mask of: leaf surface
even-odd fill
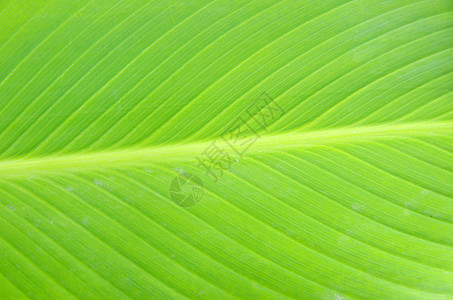
[[[453,111],[453,3],[449,0],[405,0],[201,1],[81,0],[19,1],[5,0],[0,2],[0,299],[124,299],[175,298],[220,299],[243,298],[272,299],[451,299],[453,295]]]

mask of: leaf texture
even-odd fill
[[[80,0],[19,1],[2,0],[0,6],[0,299],[233,299],[452,299],[453,295],[453,48],[453,2],[449,0],[281,0],[207,0],[122,1]],[[243,129],[241,152],[226,137],[235,129]],[[217,168],[204,170],[201,157]]]

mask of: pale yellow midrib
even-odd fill
[[[185,161],[195,160],[208,147],[215,141],[217,146],[227,148],[224,141],[221,138],[207,142],[187,143],[168,146],[160,146],[145,148],[131,148],[126,150],[102,151],[90,153],[84,153],[42,157],[34,157],[0,161],[0,177],[22,176],[34,173],[75,170],[83,170],[101,167],[140,166],[151,163]],[[453,134],[453,122],[423,122],[408,124],[391,124],[334,129],[305,132],[301,131],[296,131],[289,133],[263,136],[257,139],[247,151],[248,155],[260,151],[270,151],[320,145],[324,145],[341,142],[349,142],[412,136],[417,135],[444,134]],[[234,152],[230,150],[230,154],[234,156]]]

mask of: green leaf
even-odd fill
[[[453,2],[449,0],[306,0],[296,1],[254,0],[212,0],[118,1],[90,0],[2,1],[0,10],[0,299],[152,299],[157,298],[244,299],[452,299],[453,295]]]

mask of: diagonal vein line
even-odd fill
[[[357,124],[358,123],[364,123],[369,118],[383,110],[387,107],[391,105],[393,103],[411,93],[420,89],[422,89],[428,85],[441,79],[449,77],[453,72],[450,71],[448,72],[436,77],[435,78],[423,83],[412,89],[407,91],[403,94],[393,99],[389,102],[380,107],[379,109],[373,112],[352,124],[351,123],[352,126]],[[401,110],[407,107],[410,103],[409,103],[399,108]],[[407,113],[410,114],[411,112]],[[401,117],[402,118],[405,116]]]
[[[371,152],[371,153],[380,157],[385,158],[379,153],[371,150],[366,147],[359,145],[356,146],[362,149],[363,149],[369,153]],[[440,194],[446,197],[451,198],[451,197],[452,196],[448,195],[448,191],[436,191],[437,194]],[[422,173],[421,174],[419,170],[411,168],[408,166],[403,166],[407,169],[409,169],[415,172],[415,173],[424,175],[426,175]],[[400,165],[395,161],[391,159],[389,159],[390,161],[396,165]],[[378,143],[374,142],[369,142],[369,143],[377,145],[379,145]],[[438,167],[430,164],[432,166],[436,168],[436,169],[443,170]],[[404,155],[407,156],[410,158],[414,158],[406,154]],[[424,187],[424,189],[431,190],[430,188]],[[419,159],[415,158],[417,160],[422,161]],[[400,176],[399,173],[398,176]]]
[[[308,281],[313,284],[318,285],[324,288],[331,289],[310,280],[298,274],[297,274],[281,265],[270,260],[263,256],[247,246],[237,241],[221,231],[214,226],[203,219],[197,215],[193,214],[193,213],[186,210],[183,210],[180,208],[183,211],[191,215],[190,216],[195,218],[204,224],[205,224],[232,242],[239,245],[248,251],[259,257],[260,257],[269,262],[303,279]],[[138,185],[148,190],[158,194],[162,197],[166,199],[171,200],[168,196],[163,194],[157,190],[153,190],[140,181],[132,177],[129,177],[129,180],[134,182]],[[146,176],[151,176],[156,179],[157,182],[163,183],[161,180],[156,178],[150,174],[142,172],[142,171],[137,169],[136,171],[143,174],[148,175]],[[277,293],[281,293],[283,291],[278,291],[271,287],[267,287],[273,290],[277,292]],[[155,167],[157,167],[163,170],[168,173],[168,170],[161,168],[156,165]],[[253,279],[249,279],[255,282],[257,282]],[[257,284],[262,285],[258,281]]]
[[[6,40],[0,45],[0,54],[2,51],[4,46],[12,40],[18,33],[19,32],[35,19],[36,15],[42,11],[43,9],[47,7],[46,5],[45,7],[40,9],[36,10],[32,16],[25,22]],[[11,1],[11,3],[14,3],[14,1]]]
[[[32,269],[41,275],[41,281],[43,281],[42,277],[44,277],[46,282],[50,283],[54,283],[54,291],[49,291],[48,289],[44,289],[39,283],[33,281],[29,274],[22,271],[20,265],[16,264],[10,259],[8,259],[8,252],[4,255],[0,252],[0,257],[5,256],[7,261],[12,265],[14,264],[14,268],[18,270],[17,271],[22,273],[28,280],[32,282],[31,285],[33,285],[44,294],[49,298],[51,298],[51,295],[56,293],[61,295],[62,294],[71,299],[77,299],[72,294],[68,292],[60,285],[39,268],[35,263],[7,241],[2,237],[0,237],[0,241],[2,242],[2,248],[9,247],[9,254],[12,252],[16,254],[19,258],[25,260],[25,263],[28,263],[30,265],[28,267]],[[2,249],[4,253],[6,249]],[[20,290],[23,291],[23,289]]]
[[[393,228],[377,220],[375,220],[352,209],[344,205],[343,203],[339,202],[330,196],[319,192],[312,188],[306,185],[299,182],[291,177],[272,167],[258,160],[253,159],[253,160],[269,169],[270,169],[278,173],[292,181],[297,183],[297,184],[305,187],[309,189],[317,194],[322,196],[323,198],[327,198],[331,201],[335,203],[339,204],[347,211],[349,211],[356,215],[358,215],[371,221],[371,222],[387,228],[396,233],[401,234],[408,237],[411,237],[417,240],[422,240],[426,242],[434,243],[434,242],[423,239],[412,234],[403,232],[396,228]],[[264,155],[275,159],[281,162],[286,165],[289,165],[289,164],[277,158],[270,155],[264,154]],[[444,246],[443,244],[435,243]],[[295,167],[293,166],[290,165],[291,167]]]
[[[230,107],[239,99],[250,91],[252,90],[268,79],[271,76],[277,73],[282,70],[293,62],[310,52],[323,45],[333,40],[338,36],[354,29],[358,27],[363,24],[387,14],[399,9],[398,8],[379,15],[367,20],[361,22],[338,33],[333,36],[302,53],[296,57],[289,61],[284,63],[283,65],[276,70],[272,72],[253,86],[246,92],[237,97],[237,99],[230,104]],[[194,136],[205,128],[211,123],[215,122],[215,120],[222,116],[224,112],[221,113],[209,121],[205,124],[197,131],[190,136],[185,139],[187,140]],[[312,20],[306,23],[309,23],[321,16],[328,14],[344,6],[344,4],[328,12],[323,14]],[[228,123],[217,132],[223,132],[221,131],[232,123]],[[363,45],[364,44],[360,44],[360,45],[351,49],[346,52],[347,53]],[[319,70],[325,66],[317,69],[311,73],[307,75],[307,77]],[[379,36],[370,40],[371,41],[380,37],[380,34]],[[399,27],[390,31],[390,32],[399,29]],[[274,98],[275,100],[281,96]],[[280,95],[286,94],[285,92]],[[407,24],[401,27],[409,25]],[[387,34],[387,32],[381,35]],[[404,8],[404,6],[399,8]],[[351,2],[345,3],[347,4]],[[268,45],[274,44],[273,43]],[[297,85],[298,83],[294,84]]]
[[[187,245],[191,248],[201,253],[209,259],[218,263],[237,275],[247,280],[253,281],[255,283],[261,286],[261,284],[244,276],[223,263],[207,253],[201,247],[197,247],[189,243],[177,235],[177,234],[165,227],[164,227],[156,221],[141,212],[133,205],[122,200],[110,191],[107,191],[108,193],[113,195],[119,201],[130,207],[135,211],[163,229],[169,233],[178,240]],[[119,177],[129,181],[138,186],[147,190],[161,198],[169,199],[168,197],[164,196],[158,192],[146,186],[140,181],[131,177],[132,176],[126,176],[118,172],[114,171],[112,173]],[[135,171],[139,172],[144,173],[136,169]]]
[[[445,170],[436,165],[433,164],[428,161],[427,161],[415,156],[411,156],[405,152],[398,149],[394,147],[385,145],[381,142],[375,142],[373,143],[381,145],[384,148],[386,148],[396,152],[398,152],[411,159],[414,159],[425,163],[436,170],[440,170],[445,171]],[[414,170],[416,171],[417,170],[413,169]]]
[[[27,293],[26,295],[26,292],[22,290],[22,288],[15,283],[9,278],[8,274],[0,268],[0,274],[1,274],[3,279],[4,279],[8,282],[14,287],[16,288],[17,292],[19,292],[21,296],[20,300],[21,299],[31,299]],[[2,255],[3,254],[0,254],[0,258]]]
[[[340,35],[352,30],[372,20],[377,19],[385,15],[406,7],[405,5],[401,7],[387,12],[379,15],[367,20],[363,21],[358,24],[351,27],[341,32],[336,34],[332,37],[324,41],[313,48],[295,58],[295,59],[291,61],[281,68],[282,69],[291,63],[296,60],[319,47],[332,41]],[[283,96],[298,86],[302,81],[311,76],[322,70],[328,66],[334,61],[338,59],[338,57],[316,69],[312,72],[306,75],[305,78],[291,85],[288,89],[283,92],[277,97],[274,98],[274,101]],[[420,19],[414,22],[411,22],[402,26],[400,26],[371,39],[365,43],[363,43],[353,48],[348,50],[340,56],[342,56],[351,52],[366,44],[371,42],[381,37],[394,31],[400,30],[400,29],[422,20],[431,18],[432,16]],[[260,83],[265,81],[268,78],[264,78],[264,79],[256,85],[252,87],[252,89],[257,87]],[[312,96],[318,93],[323,88],[311,94]],[[220,132],[226,127],[231,123],[229,123],[219,130]],[[295,108],[293,108],[288,111],[284,114],[286,115]],[[268,75],[270,76],[279,71],[280,69]],[[351,71],[356,69],[361,66],[358,66]],[[273,128],[272,124],[269,128]],[[332,49],[334,49],[338,46],[336,46]],[[305,100],[309,99],[310,97],[306,99]],[[215,119],[211,120],[214,121]]]
[[[273,261],[258,253],[256,251],[249,247],[237,241],[221,231],[200,217],[199,216],[187,211],[191,216],[196,218],[209,226],[213,229],[229,239],[230,240],[240,245],[251,252],[267,261],[268,261],[297,276],[303,279],[308,281],[313,284],[320,286],[327,289],[331,290],[332,289],[322,284],[320,284],[309,279],[302,275],[298,274],[293,271],[288,269],[284,266],[278,263]],[[171,173],[166,169],[156,165],[155,167],[160,169],[166,172],[167,173]],[[156,178],[156,181],[163,183],[162,181]],[[144,173],[140,170],[137,170],[137,172]],[[165,195],[164,198],[169,198],[169,197]],[[228,205],[232,206],[234,206],[229,203],[227,203]],[[135,179],[131,178],[131,180],[137,181]],[[151,174],[147,174],[145,175],[152,176]],[[224,202],[226,200],[220,199]]]
[[[451,246],[432,241],[421,238],[409,233],[401,232],[400,230],[390,227],[385,224],[375,220],[371,219],[368,217],[352,210],[340,203],[341,205],[350,210],[354,213],[362,216],[366,218],[371,220],[373,222],[381,225],[391,229],[391,230],[396,232],[416,239],[417,240],[421,240],[430,243],[436,244],[445,247],[451,247]],[[308,188],[318,194],[323,196],[325,198],[331,198],[334,202],[339,203],[335,200],[329,196],[322,194],[315,190],[305,185],[300,183],[288,176],[287,176],[280,171],[269,166],[257,160],[253,159],[253,160],[266,166],[271,169],[276,171],[286,177],[293,181],[297,182],[299,184]],[[287,165],[289,165],[289,164],[277,158],[274,159],[276,159],[282,162]],[[266,155],[264,156],[274,157],[270,155]]]
[[[407,138],[424,144],[432,147],[441,152],[443,152],[447,155],[452,155],[452,153],[443,148],[441,148],[436,145],[429,143],[424,140],[422,140],[418,138],[413,137],[409,137]]]
[[[452,114],[452,113],[451,109],[450,111],[443,113],[442,113],[435,118],[439,120],[440,119],[441,119],[447,115]],[[451,119],[450,117],[449,119]]]
[[[357,271],[360,273],[378,280],[381,280],[389,283],[393,285],[401,286],[409,289],[414,290],[414,287],[403,284],[390,281],[388,279],[376,277],[376,276],[365,272],[361,270],[351,266],[343,262],[337,260],[323,253],[319,252],[319,250],[314,250],[305,245],[299,244],[304,248],[314,252],[328,259],[329,260],[339,264],[346,268]],[[236,209],[244,213],[273,231],[277,232],[278,235],[286,239],[293,241],[292,239],[283,234],[279,231],[268,224],[260,220],[254,216],[231,203],[222,197],[218,196],[215,192],[208,190],[207,191],[212,194],[217,198]],[[307,275],[298,274],[301,276],[313,282],[326,287],[326,288],[332,289],[324,284],[325,283],[320,283],[313,281],[307,277],[304,277]],[[155,167],[163,170],[168,173],[170,173],[169,171],[157,165]],[[258,161],[257,162],[267,166],[267,165]],[[284,268],[291,272],[293,272],[285,267]],[[275,171],[279,172],[278,170]]]
[[[118,197],[118,196],[110,191],[106,191],[99,189],[92,183],[86,179],[80,176],[75,175],[73,176],[79,180],[84,182],[100,191],[104,195],[110,198],[114,199],[118,202],[122,203],[131,209],[135,213],[143,217],[159,227],[170,234],[170,235],[183,243],[193,249],[196,249],[205,256],[209,257],[208,255],[199,249],[190,244],[179,237],[171,231],[149,217],[144,214],[132,205]],[[152,245],[148,242],[145,243],[149,246],[154,249],[173,262],[181,268],[187,271],[216,289],[219,289],[223,291],[228,294],[232,292],[212,282],[208,281],[200,275],[182,265],[168,254]],[[134,236],[135,236],[142,240],[146,239],[135,233],[127,226],[122,224],[122,223],[102,209],[96,207],[91,205],[94,209],[101,212],[110,219],[125,229]],[[118,172],[112,171],[112,173],[118,176]],[[77,195],[75,196],[85,202],[82,198]],[[129,179],[126,177],[121,175],[122,178]]]
[[[331,174],[337,178],[341,179],[355,186],[361,190],[372,194],[388,203],[389,203],[393,206],[397,206],[410,211],[418,215],[427,218],[431,217],[418,211],[404,207],[404,206],[398,203],[388,200],[372,191],[362,187],[358,185],[352,181],[344,178],[331,171],[329,171],[326,168],[313,163],[306,159],[293,154],[288,152],[284,152],[278,151],[281,153],[293,157],[297,160],[302,161],[309,164],[317,167],[321,169],[325,172]],[[421,236],[416,236],[419,238],[431,242],[445,246],[450,246],[450,245],[437,242],[434,240]],[[339,164],[321,155],[319,155],[313,151],[308,151],[313,154],[326,159],[330,162],[339,166]],[[435,219],[438,221],[448,225],[453,223],[447,220]],[[360,174],[349,168],[348,167],[348,171],[358,175]],[[341,167],[345,168],[344,166]]]
[[[317,223],[330,229],[342,235],[355,240],[364,245],[385,253],[393,257],[414,263],[414,262],[418,264],[423,265],[427,267],[439,269],[439,267],[431,265],[414,260],[409,257],[403,256],[397,252],[392,252],[388,250],[379,248],[365,241],[351,235],[349,235],[336,228],[324,223],[313,217],[307,214],[301,210],[275,197],[256,185],[233,173],[229,171],[229,174],[253,188],[258,190],[270,197],[276,200],[280,203],[294,211],[301,214],[305,217],[310,219]],[[319,252],[319,249],[313,249],[308,246],[305,246],[313,250]],[[322,254],[329,257],[331,257],[327,254]],[[236,190],[236,191],[242,195],[242,193]],[[301,241],[296,241],[297,243],[301,243]],[[246,197],[250,199],[247,195]],[[283,231],[282,233],[286,235]],[[281,230],[275,229],[279,231]],[[335,260],[335,258],[331,258]],[[355,267],[349,266],[353,268]]]
[[[356,172],[352,169],[339,164],[324,155],[323,155],[309,149],[307,151],[314,155],[321,157],[331,163],[346,169],[350,172],[356,174],[361,177],[363,176],[360,173]],[[396,202],[391,201],[389,200],[385,200],[387,201],[405,209],[409,210],[420,215],[427,217],[431,217],[430,215],[426,214],[421,211],[417,211],[413,209],[409,208],[406,207]],[[384,197],[380,196],[374,192],[370,190],[364,188],[360,186],[349,180],[346,180],[349,182],[354,185],[371,193],[379,197],[384,199]],[[446,219],[441,219],[435,218],[438,220],[444,223],[451,224],[453,224],[453,221]],[[325,171],[335,175],[336,174],[332,172],[321,166],[314,164]],[[401,178],[399,178],[387,173],[384,173],[388,176],[389,176],[400,179]],[[308,163],[310,163],[309,161],[300,157],[298,159],[302,159]],[[337,175],[335,177],[342,178],[341,176]],[[377,183],[375,183],[381,186],[383,185]],[[362,163],[364,162],[360,160],[361,164]],[[334,148],[334,150],[339,150],[335,148]],[[406,196],[402,195],[400,196],[404,197]],[[295,155],[294,155],[292,156],[299,157]],[[381,171],[380,168],[379,171]],[[325,147],[328,148],[330,147]]]
[[[150,94],[156,90],[165,83],[169,81],[174,75],[186,65],[190,62],[194,60],[203,50],[208,48],[217,41],[228,33],[244,24],[245,23],[261,14],[265,11],[275,6],[281,2],[281,0],[270,6],[263,10],[251,16],[229,30],[225,32],[219,37],[197,53],[197,54],[188,61],[169,77],[162,82],[155,88],[150,92]],[[121,117],[118,122],[131,113],[135,109],[137,109],[138,105],[147,99],[143,99],[128,111],[128,113]],[[133,130],[132,130],[113,145],[113,146],[119,143],[129,135]],[[167,102],[167,100],[157,106],[154,111],[163,106]],[[181,88],[174,93],[175,94],[190,83],[192,79]],[[98,138],[98,140],[102,138],[105,134],[111,131],[111,129]],[[146,118],[140,122],[135,128],[136,128],[146,120]],[[219,59],[225,56],[227,53],[226,51]]]
[[[430,148],[435,151],[436,154],[430,154],[425,157],[432,157],[431,163],[439,156],[442,156],[442,158],[438,160],[440,162],[436,166],[444,171],[449,173],[453,173],[453,171],[445,168],[444,161],[448,164],[452,163],[453,153],[444,149],[440,148],[425,141],[421,141],[412,137],[408,137],[402,140],[395,141],[394,145],[388,146],[395,149],[399,149],[406,148],[411,152],[415,154],[420,149],[416,148],[420,145],[425,147]],[[404,150],[399,150],[402,151]],[[424,161],[427,162],[429,161]]]
[[[39,13],[45,9],[47,9],[47,5],[48,6],[50,5],[48,4],[45,6],[38,10],[36,10],[34,14],[25,22],[15,32],[1,45],[0,46],[0,52],[2,51],[4,46],[11,40],[30,23],[34,20]],[[13,2],[12,0],[11,2]],[[49,2],[50,4],[50,1]]]
[[[39,245],[25,233],[21,230],[15,225],[9,223],[6,217],[0,216],[0,219],[2,219],[19,232],[28,240],[35,246],[43,251],[48,256],[53,259],[55,259],[55,262],[62,266],[64,268],[69,272],[75,277],[85,284],[87,288],[91,290],[92,293],[94,291],[90,285],[86,280],[84,280],[79,276],[75,273],[70,270],[67,265],[64,264],[60,261],[54,258],[48,251],[44,249]],[[55,281],[58,279],[53,277],[55,275],[51,275],[40,267],[39,270],[43,273],[49,278],[56,282],[58,286],[60,286],[71,294],[76,297],[76,296],[73,292],[69,291],[66,287],[62,285],[60,281]],[[24,256],[26,256],[24,252],[11,245],[13,247]],[[32,224],[28,221],[27,219],[27,223]],[[60,248],[60,249],[64,251],[64,250]],[[48,235],[44,235],[47,236],[48,238]]]
[[[157,66],[153,70],[153,71],[138,82],[131,88],[120,98],[113,103],[112,104],[111,108],[103,112],[93,120],[92,124],[79,133],[76,138],[64,147],[61,151],[63,151],[69,147],[85,132],[92,126],[94,126],[95,122],[103,116],[114,109],[114,104],[118,103],[137,88],[142,83],[146,81],[150,75],[160,67],[178,52],[197,37],[201,35],[214,25],[225,19],[232,14],[238,10],[243,8],[243,5],[241,7],[231,12],[227,15],[218,20],[199,33],[179,47],[168,57]],[[170,78],[182,68],[195,57],[199,54],[197,54],[185,63],[174,72],[173,72],[171,76],[161,83],[155,88],[149,93],[151,93],[155,90]],[[89,144],[85,147],[88,147],[100,139],[113,129],[113,126]],[[133,110],[147,98],[145,98],[136,103],[130,110],[131,111]],[[127,114],[119,118],[117,122],[121,121]],[[220,38],[220,37],[214,41],[209,44],[204,49],[206,48]],[[222,36],[226,35],[224,33]]]
[[[21,186],[13,185],[15,184],[10,184],[10,186],[17,190],[21,191],[24,194],[32,198],[33,198],[42,203],[46,206],[50,207],[51,210],[55,211],[71,221],[83,230],[92,236],[94,236],[95,239],[100,240],[95,236],[90,231],[85,229],[82,225],[76,222],[65,214],[51,205],[41,197],[37,197],[37,195],[26,188]],[[110,285],[116,289],[116,286],[114,282],[112,282],[106,277],[97,271],[90,268],[88,264],[81,262],[89,269],[94,273],[98,275]],[[17,199],[26,206],[32,208],[35,212],[36,210],[27,203],[24,202],[24,200],[20,200],[19,198],[15,197]],[[121,293],[125,293],[132,297],[132,295],[127,293],[127,291],[120,291]],[[39,211],[38,214],[42,216],[42,215]],[[59,228],[63,231],[65,229]],[[102,241],[101,242],[103,245]]]
[[[97,235],[93,232],[77,221],[53,205],[48,202],[43,198],[35,193],[30,191],[24,187],[11,183],[11,185],[20,190],[24,193],[32,197],[32,198],[39,199],[43,202],[50,206],[61,214],[67,217],[80,227],[82,229],[104,246],[114,252],[134,266],[141,270],[152,278],[159,282],[163,285],[176,293],[178,293],[175,290],[164,283],[160,280],[156,278],[150,273],[132,261],[121,252],[115,249],[105,242]],[[35,181],[34,184],[40,187],[42,191],[48,189]],[[54,184],[48,181],[49,186]],[[67,191],[61,190],[65,193],[69,195]]]
[[[43,270],[41,268],[37,263],[32,260],[15,246],[13,245],[2,236],[0,236],[0,238],[2,241],[2,249],[5,244],[9,246],[11,248],[20,256],[43,275],[49,281],[55,284],[54,288],[55,287],[58,287],[57,291],[62,294],[66,293],[71,296],[71,298],[77,299],[76,298],[76,296],[59,282],[58,281]],[[47,291],[43,290],[44,293],[48,293],[50,291]],[[59,291],[60,288],[63,291]],[[50,297],[50,294],[47,295]]]
[[[142,240],[139,236],[111,216],[100,209],[87,202],[78,195],[74,193],[70,193],[61,187],[53,183],[48,183],[54,185],[54,187],[60,190],[64,193],[72,196],[80,201],[87,204],[91,209],[107,218],[110,221],[126,231],[130,235],[139,239]],[[134,262],[137,266],[142,265],[141,269],[151,276],[159,281],[164,285],[175,291],[179,294],[185,293],[183,291],[177,291],[181,289],[170,286],[168,283],[167,283],[154,275],[151,272],[147,271],[145,267],[147,263],[145,262]],[[167,255],[163,255],[165,256],[174,262],[180,267],[204,281],[203,279],[189,270],[186,269]],[[71,176],[85,182],[90,185],[95,187],[97,187],[87,180],[81,177],[76,175]],[[145,242],[147,246],[153,249],[162,254],[160,251],[147,242]],[[175,276],[170,270],[164,269],[164,271],[174,276]],[[129,261],[133,262],[132,258],[128,258]],[[218,288],[207,282],[207,283],[215,288]],[[125,257],[128,256],[121,254]],[[117,253],[120,253],[119,249]]]
[[[351,115],[358,111],[363,107],[367,105],[365,103],[348,114],[341,117],[343,118],[339,120],[332,124],[332,126],[336,126],[334,125],[342,122],[341,121]],[[410,80],[414,80],[417,76],[414,76],[414,77],[400,82],[399,84],[395,85],[395,88]],[[369,85],[370,86],[382,80],[388,76],[390,77],[391,73],[377,80]],[[407,91],[406,91],[404,95],[405,95],[410,92],[415,91],[413,90],[417,88],[413,88]],[[352,98],[353,95],[357,93],[362,90],[358,90],[349,96],[348,97]],[[430,69],[430,70],[425,72],[432,72],[436,71],[435,67]],[[418,76],[422,77],[425,74],[420,71]],[[409,65],[405,66],[402,70],[411,65],[410,63]],[[369,100],[370,101],[374,100],[377,96]],[[439,53],[434,54],[438,56]],[[364,90],[367,88],[365,87],[362,89]],[[453,48],[449,48],[448,50],[453,49]],[[430,59],[433,56],[429,56]],[[317,118],[321,120],[321,117]],[[393,102],[394,98],[390,103]],[[419,61],[423,61],[424,59],[423,59]],[[395,74],[399,71],[402,71],[398,70]],[[427,61],[429,59],[427,58],[426,58]],[[441,53],[443,52],[445,51],[441,51]],[[327,110],[326,115],[328,112]]]
[[[437,266],[428,264],[427,262],[420,262],[419,260],[415,260],[411,257],[405,256],[400,253],[389,250],[384,248],[380,248],[366,241],[352,235],[345,233],[339,229],[321,221],[309,215],[305,212],[296,207],[277,198],[271,195],[261,188],[232,173],[228,173],[236,177],[240,179],[240,180],[253,187],[259,190],[280,202],[286,206],[308,218],[342,235],[357,241],[364,245],[383,252],[392,257],[395,257],[399,259],[413,263],[419,264],[424,266],[436,269],[441,269]]]
[[[190,100],[176,115],[172,116],[173,119],[180,114],[186,107],[190,106],[191,103],[197,99],[218,82],[229,75],[229,74],[254,57],[269,46],[279,41],[286,36],[306,24],[311,22],[340,8],[352,2],[357,0],[352,0],[339,6],[333,8],[328,11],[321,14],[317,16],[312,19],[301,24],[292,29],[265,45],[257,51],[255,52],[246,59],[242,61],[207,87],[202,91],[195,97]],[[159,129],[154,132],[153,135],[157,133],[161,129],[162,129],[169,120],[168,120],[163,124],[161,125]],[[190,84],[191,80],[184,86],[174,93],[175,94],[186,86]],[[222,57],[228,54],[230,52],[226,52]],[[203,70],[208,68],[208,67]]]
[[[286,112],[284,117],[277,121],[280,122],[284,121],[285,116],[288,116],[290,112],[295,111],[300,105],[308,100],[317,94],[330,86],[335,83],[339,80],[343,78],[347,75],[353,72],[359,68],[354,68],[354,69],[338,78],[333,81],[326,86],[318,90],[302,102],[301,102]],[[389,53],[399,49],[400,48],[404,47],[408,44],[410,44],[426,38],[430,36],[438,33],[440,31],[436,31],[436,32],[425,35],[409,42],[392,49],[374,58],[366,63],[367,64],[381,58]],[[287,90],[284,94],[295,88],[298,85],[296,85],[291,88]],[[293,123],[286,125],[286,127],[287,127],[295,122],[291,122]],[[270,127],[275,127],[276,122],[275,124],[274,125]],[[362,67],[362,64],[361,66],[358,67]]]
[[[312,248],[304,244],[298,242],[289,237],[283,232],[277,229],[266,222],[262,221],[261,220],[245,210],[242,209],[230,202],[225,198],[211,190],[208,190],[208,192],[214,195],[221,200],[229,205],[242,212],[256,221],[265,226],[263,227],[269,228],[273,232],[285,239],[293,241],[299,244],[302,248],[322,256],[323,257],[340,264],[343,267],[347,269],[351,269],[363,274],[367,276],[370,276],[379,280],[387,281],[393,284],[401,285],[401,284],[379,277],[371,273],[366,272],[353,266],[348,264],[345,262],[341,261],[336,258],[325,253],[318,249]],[[239,193],[239,194],[244,195],[235,189],[233,190]],[[304,277],[306,276],[301,274],[299,275]],[[307,277],[306,277],[306,279],[313,280]]]
[[[4,2],[0,4],[0,20],[5,19],[5,11],[6,13],[9,9],[11,12],[11,7],[12,7],[14,3],[15,5],[15,1],[9,1],[9,3],[8,4],[5,0]],[[1,45],[0,48],[1,50]]]
[[[11,97],[13,99],[8,102],[15,103],[16,98],[39,76],[41,72],[55,60],[57,56],[72,45],[72,44],[78,37],[83,35],[89,28],[93,24],[94,24],[101,18],[122,2],[124,0],[118,1],[118,3],[111,7],[106,11],[94,20],[93,20],[89,26],[83,30],[76,36],[72,40],[72,41],[65,46],[55,54],[51,60],[50,60],[42,67],[36,73],[15,95]],[[3,131],[0,135],[0,138],[8,129],[14,122],[8,125]],[[20,120],[22,115],[26,112],[26,109],[16,117],[16,120]],[[33,101],[27,105],[30,106],[35,102]],[[59,79],[62,76],[59,76],[55,81]],[[39,99],[40,94],[39,96],[34,100]],[[73,64],[67,68],[68,70]],[[79,57],[83,56],[84,52]],[[94,44],[98,43],[96,41]]]
[[[71,113],[71,115],[66,118],[66,120],[61,123],[55,128],[51,134],[45,137],[41,138],[41,141],[50,139],[59,129],[65,125],[67,121],[71,119],[75,114],[77,114],[90,99],[98,94],[102,91],[116,78],[124,72],[127,68],[144,54],[149,49],[158,42],[164,37],[178,27],[184,22],[217,0],[211,1],[191,14],[187,17],[175,24],[170,30],[165,33],[146,48],[137,56],[132,60],[123,68],[117,73],[105,84],[92,95],[77,109]],[[37,151],[40,147],[40,145],[33,150],[31,152]],[[149,20],[145,25],[150,23],[153,20]],[[61,99],[65,96],[63,96],[59,99]]]
[[[80,260],[76,257],[69,251],[58,243],[54,238],[39,227],[37,227],[38,232],[41,232],[41,234],[49,239],[54,242],[56,246],[67,254],[72,258],[78,263],[84,266],[90,271],[98,278],[100,279],[109,286],[109,288],[115,289],[119,293],[124,294],[116,288],[114,284],[107,280],[100,274],[95,270],[91,269],[87,264]],[[47,218],[23,200],[7,191],[3,189],[0,189],[1,192],[5,195],[5,194],[14,199],[33,212],[34,215],[40,215],[45,219]],[[31,221],[23,217],[16,214],[18,218],[26,220],[29,224],[33,225]],[[84,280],[75,273],[74,274],[83,281],[87,282]],[[1,182],[4,184],[7,182],[3,181]],[[91,285],[87,283],[87,287]],[[51,254],[46,251],[46,253]]]
[[[425,104],[419,107],[408,114],[402,117],[395,120],[393,121],[395,122],[402,121],[400,120],[408,119],[410,116],[415,114],[424,109],[428,106],[442,98],[451,95],[453,95],[452,91],[450,91],[443,94],[429,102],[430,103],[425,103]],[[435,117],[437,118],[442,116],[444,114],[440,114],[442,115]],[[450,110],[449,112],[446,113],[450,113]],[[440,108],[442,108],[441,106]]]
[[[16,142],[30,130],[34,124],[44,117],[46,113],[54,107],[81,81],[107,57],[125,42],[130,36],[129,36],[112,49],[101,59],[87,72],[71,87],[56,101],[48,108],[42,113],[40,117],[35,120],[26,130],[22,132],[11,145],[6,149],[2,152],[5,152],[14,146],[15,142]],[[35,99],[34,99],[32,103],[38,100],[63,76],[84,56],[95,46],[104,38],[116,29],[120,27],[123,23],[134,15],[140,10],[147,6],[146,5],[140,8],[136,10],[126,18],[111,29],[101,37],[86,50],[57,78]],[[149,24],[156,18],[165,12],[168,8],[163,11],[145,23],[135,30],[132,34]]]
[[[13,70],[9,72],[9,73],[5,78],[0,84],[0,88],[2,86],[4,82],[6,82],[12,73],[29,57],[42,45],[56,32],[70,20],[77,14],[86,7],[94,1],[95,0],[91,0],[86,2],[83,6],[74,13],[67,18],[64,22],[60,23],[58,27],[57,27],[40,42],[37,46],[33,48],[33,50],[20,61]],[[0,109],[0,115],[4,110],[9,106],[5,106],[1,111]]]
[[[447,196],[441,194],[426,187],[419,185],[418,183],[412,182],[394,173],[382,168],[381,166],[372,163],[365,160],[346,151],[342,149],[336,148],[338,147],[333,147],[334,149],[362,162],[381,171],[392,176],[412,185],[429,191],[432,193],[444,196],[449,198],[451,197]],[[363,149],[370,151],[368,149],[364,148]]]
[[[306,126],[313,124],[318,120],[328,113],[336,109],[340,105],[347,102],[347,100],[354,96],[359,92],[364,90],[368,87],[376,83],[377,82],[389,77],[391,75],[408,67],[421,62],[422,61],[428,60],[433,57],[439,55],[452,49],[451,47],[434,53],[411,62],[403,66],[375,79],[371,82],[360,88],[351,94],[344,98],[338,102],[333,106],[325,111],[320,115],[313,120],[308,124]],[[440,31],[433,33],[427,36],[436,34],[436,33],[449,30],[450,29],[445,29]],[[295,123],[293,121],[285,127],[287,128]],[[406,45],[406,44],[392,50],[393,51],[397,49]],[[418,39],[411,42],[412,43],[420,39]],[[422,38],[426,38],[426,36]],[[406,43],[409,44],[411,43]]]

